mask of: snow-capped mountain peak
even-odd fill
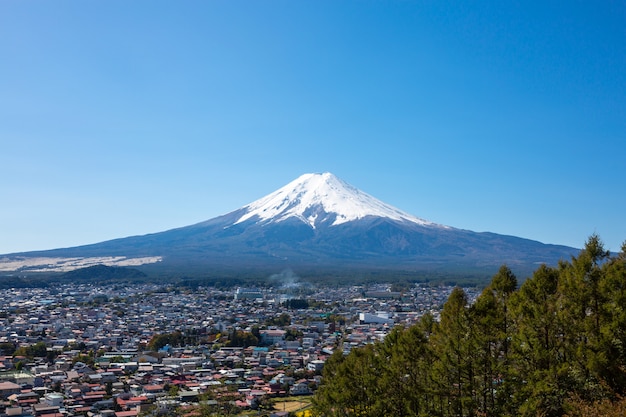
[[[399,221],[407,221],[422,225],[443,227],[436,224],[408,214],[369,195],[348,184],[329,172],[318,174],[305,174],[274,192],[243,207],[245,214],[238,219],[235,224],[255,219],[259,222],[279,222],[294,217],[309,225],[313,228],[325,222],[330,222],[330,225],[336,225],[370,216],[384,217]]]

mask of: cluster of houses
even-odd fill
[[[74,416],[113,417],[135,416],[153,407],[192,407],[197,403],[232,411],[262,406],[267,399],[277,396],[312,394],[320,381],[325,360],[338,348],[347,354],[352,348],[383,339],[394,325],[412,325],[425,311],[437,315],[452,289],[448,287],[415,286],[404,292],[393,292],[388,286],[311,289],[295,294],[279,288],[224,290],[209,288],[184,290],[153,285],[113,285],[109,286],[66,285],[55,288],[0,290],[3,302],[0,306],[0,416],[25,416],[48,417]],[[235,332],[256,333],[253,345],[232,346],[231,337]],[[155,336],[177,334],[177,345],[154,346]],[[294,296],[314,301],[302,308],[288,308],[284,301]],[[276,317],[289,318],[277,325]],[[478,294],[469,289],[470,299]]]

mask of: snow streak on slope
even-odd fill
[[[342,181],[329,172],[321,174],[305,174],[278,190],[242,208],[248,211],[234,223],[236,224],[251,219],[258,218],[260,222],[278,222],[294,216],[313,228],[320,224],[331,221],[330,225],[336,225],[370,216],[382,217],[400,221],[407,221],[426,226],[445,227],[410,215],[375,198]]]

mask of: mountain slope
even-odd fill
[[[303,175],[280,189],[233,212],[193,225],[163,232],[114,240],[85,246],[24,254],[20,256],[90,257],[117,256],[130,258],[141,257],[158,257],[163,261],[151,268],[169,268],[183,274],[192,271],[208,274],[212,271],[257,271],[261,274],[282,268],[305,269],[314,273],[316,269],[357,270],[371,269],[413,271],[485,271],[488,275],[503,263],[526,274],[541,263],[555,264],[560,259],[567,259],[577,253],[578,249],[546,244],[526,239],[489,233],[478,233],[437,224],[411,215],[387,204],[351,186],[329,173]]]
[[[367,194],[344,182],[330,173],[321,174],[305,174],[278,190],[244,207],[245,213],[234,223],[237,224],[253,218],[261,222],[278,222],[294,217],[314,228],[319,225],[337,225],[348,222],[362,219],[369,216],[388,218],[399,221],[406,221],[418,224],[435,226],[435,224],[403,212]]]

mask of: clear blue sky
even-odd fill
[[[443,2],[439,1],[313,1],[3,0],[0,6],[0,253],[73,246],[189,225],[232,211],[288,183],[303,173],[329,171],[368,193],[416,216],[459,228],[514,235],[546,242],[581,247],[589,235],[597,232],[610,250],[618,250],[626,237],[626,4],[618,1]]]

